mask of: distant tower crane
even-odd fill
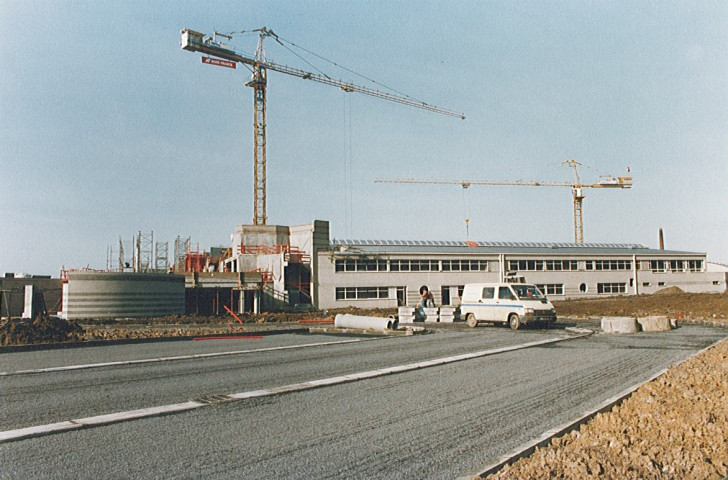
[[[484,180],[480,181],[466,180],[447,180],[406,178],[400,179],[376,179],[374,183],[398,183],[421,184],[457,184],[464,188],[468,188],[472,185],[499,186],[529,186],[568,187],[572,189],[574,209],[574,233],[575,243],[583,243],[583,211],[582,206],[585,196],[583,192],[583,188],[618,188],[623,189],[632,187],[632,177],[613,177],[609,175],[601,177],[599,182],[595,184],[582,184],[577,167],[580,163],[572,159],[561,163],[572,167],[574,171],[575,182],[525,181],[494,181]]]
[[[263,225],[267,224],[266,205],[266,87],[267,83],[266,72],[270,70],[341,88],[344,92],[355,92],[449,116],[465,118],[463,114],[444,109],[404,96],[387,93],[330,78],[324,75],[308,72],[266,60],[263,47],[264,37],[271,37],[280,43],[280,39],[273,31],[264,27],[254,31],[259,33],[257,48],[253,58],[238,53],[218,40],[218,35],[229,40],[230,36],[216,33],[211,37],[186,28],[181,31],[181,47],[186,50],[211,55],[230,62],[210,61],[203,58],[203,62],[233,67],[237,62],[252,66],[252,79],[245,85],[254,89],[254,212],[253,225]]]

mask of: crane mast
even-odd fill
[[[575,243],[583,243],[583,201],[585,197],[583,193],[583,188],[577,167],[580,163],[572,159],[562,162],[562,165],[570,165],[573,169],[575,178],[575,182],[572,186],[572,190],[574,214],[574,227]]]
[[[463,114],[418,101],[406,96],[392,94],[331,78],[327,76],[306,71],[268,61],[265,57],[263,39],[270,36],[280,41],[272,30],[263,27],[255,31],[259,33],[257,48],[253,58],[242,54],[217,41],[217,32],[213,37],[185,28],[181,32],[181,47],[186,50],[210,55],[233,62],[249,65],[252,70],[251,80],[244,85],[253,88],[254,96],[254,210],[253,225],[267,225],[266,204],[266,103],[267,71],[273,71],[324,84],[337,87],[346,92],[354,92],[448,116],[465,119]]]
[[[263,48],[263,39],[268,33],[264,26],[259,32],[258,45],[255,54],[255,60],[251,80],[245,84],[254,90],[254,212],[253,225],[267,225],[266,192],[266,102],[266,88],[267,84],[266,71],[263,65],[265,61],[265,56]]]
[[[577,167],[582,164],[572,159],[561,164],[573,167],[575,182],[531,181],[508,181],[486,180],[460,180],[407,178],[391,179],[375,179],[375,183],[436,184],[450,184],[459,185],[463,188],[467,188],[472,185],[493,186],[568,187],[572,189],[574,212],[574,233],[575,243],[584,243],[583,228],[583,201],[585,197],[583,193],[583,188],[613,188],[626,189],[632,187],[633,177],[619,177],[605,176],[596,184],[582,184]],[[467,224],[470,219],[465,219]]]

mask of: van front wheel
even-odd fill
[[[466,316],[466,323],[468,327],[474,328],[477,326],[478,322],[474,314],[470,313]]]
[[[514,313],[508,317],[508,321],[509,325],[512,330],[518,330],[521,325],[520,319],[518,315]]]

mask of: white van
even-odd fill
[[[465,284],[461,304],[461,318],[465,319],[469,327],[476,327],[479,322],[494,323],[498,322],[507,323],[513,330],[517,330],[520,326],[533,322],[553,323],[557,320],[555,309],[548,299],[541,293],[535,285],[520,283],[480,283],[476,284]]]

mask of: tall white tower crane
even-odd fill
[[[252,79],[245,85],[254,89],[254,212],[253,225],[263,225],[267,224],[266,205],[266,89],[267,83],[266,74],[268,70],[295,76],[303,79],[338,87],[347,92],[355,92],[449,116],[465,119],[463,114],[440,108],[405,96],[387,93],[334,79],[324,75],[309,72],[272,62],[264,58],[263,39],[270,36],[280,42],[279,37],[271,30],[263,27],[256,30],[259,34],[257,49],[253,57],[243,55],[217,40],[218,32],[212,37],[186,28],[181,31],[181,45],[183,49],[214,56],[232,62],[241,63],[252,66]],[[229,40],[230,36],[222,35]]]
[[[502,181],[480,180],[450,180],[406,178],[394,179],[375,179],[375,183],[396,183],[419,184],[454,184],[459,185],[463,188],[467,188],[472,185],[495,186],[568,187],[572,189],[574,209],[574,237],[576,243],[583,243],[583,211],[582,206],[584,198],[583,189],[588,188],[616,188],[623,189],[632,187],[632,177],[613,177],[609,175],[601,177],[599,182],[594,184],[582,184],[577,167],[580,163],[572,159],[561,163],[573,168],[575,178],[574,182],[530,181]]]

